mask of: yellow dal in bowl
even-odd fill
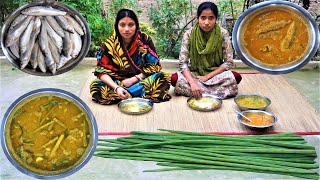
[[[257,109],[266,107],[270,102],[264,98],[259,96],[245,96],[241,97],[240,95],[240,97],[236,99],[237,104],[240,106],[247,108],[255,108]]]

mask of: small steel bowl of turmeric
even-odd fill
[[[271,127],[275,125],[278,121],[277,117],[273,114],[273,113],[260,110],[245,110],[247,111],[243,111],[240,113],[252,121],[251,122],[247,120],[239,114],[238,113],[237,118],[241,124],[242,124],[249,128],[254,129],[263,129]]]

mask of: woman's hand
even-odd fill
[[[120,87],[116,89],[116,92],[118,95],[122,100],[127,99],[130,97],[131,97],[131,96],[128,91],[127,92],[124,88]]]
[[[191,83],[190,84],[191,90],[192,92],[192,96],[198,99],[202,97],[202,92],[200,88],[197,84],[198,83],[193,82]]]
[[[129,78],[122,80],[122,84],[126,87],[129,87],[135,83],[136,83],[137,79],[134,77],[130,78]]]
[[[197,76],[197,78],[203,82],[206,82],[208,80],[207,76]]]

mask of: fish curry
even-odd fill
[[[241,41],[243,42],[245,50],[249,52],[249,54],[261,62],[270,66],[276,66],[289,64],[294,62],[300,59],[308,48],[309,42],[309,38],[308,29],[306,25],[302,19],[296,13],[283,10],[278,10],[276,9],[274,10],[263,11],[252,17],[248,20],[244,26],[244,30],[241,36]]]

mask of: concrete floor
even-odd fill
[[[149,180],[154,179],[170,179],[179,179],[183,180],[190,179],[273,179],[298,179],[292,177],[286,176],[239,172],[233,171],[217,171],[213,170],[201,171],[183,171],[173,172],[151,173],[143,173],[142,171],[146,169],[152,169],[157,168],[155,163],[149,162],[122,160],[104,159],[93,157],[85,167],[78,172],[66,179],[143,179]],[[40,77],[26,74],[15,68],[7,61],[2,59],[0,63],[0,118],[2,119],[5,112],[12,102],[20,96],[32,90],[49,87],[62,89],[70,92],[78,96],[81,89],[88,76],[91,72],[94,66],[92,62],[84,61],[71,71],[54,77]],[[311,71],[300,71],[285,75],[289,82],[297,88],[315,108],[320,113],[320,81],[319,70]],[[13,167],[6,158],[2,150],[0,152],[0,179],[32,179]],[[319,162],[320,136],[303,136],[311,145],[315,146],[318,152],[318,158],[317,162]],[[165,70],[169,72],[175,71],[172,69]],[[247,70],[238,70],[241,71],[249,71]]]
[[[304,70],[302,71],[298,71],[284,75],[293,86],[302,94],[303,94],[310,104],[312,104],[319,113],[320,111],[320,72],[319,68],[311,71]]]

